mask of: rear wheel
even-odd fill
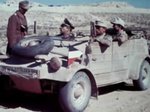
[[[91,94],[91,83],[89,78],[85,72],[77,72],[69,83],[62,88],[60,92],[59,98],[60,104],[61,106],[64,111],[65,112],[81,112],[87,107]]]
[[[145,90],[149,88],[150,86],[150,66],[149,62],[145,60],[144,62],[143,60],[143,62],[140,69],[139,79],[133,81],[134,86],[138,89],[141,90]]]

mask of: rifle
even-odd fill
[[[88,42],[88,45],[86,46],[85,53],[86,55],[91,54],[92,54],[92,49],[90,43],[91,45],[91,41],[92,43],[96,37],[96,33],[95,22],[92,22],[91,20],[90,25],[90,38]]]
[[[92,22],[91,20],[90,25],[90,36],[92,40],[96,37],[96,33],[95,22]]]

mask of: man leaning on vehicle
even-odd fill
[[[73,23],[69,23],[71,22],[66,18],[65,17],[64,21],[60,26],[60,34],[59,34],[55,36],[60,36],[62,39],[67,40],[73,40],[75,38],[73,32],[72,31],[75,27],[71,24]]]
[[[9,55],[12,54],[12,47],[18,43],[27,33],[28,28],[27,25],[27,21],[25,15],[25,14],[28,10],[30,6],[29,5],[29,1],[23,0],[25,1],[20,1],[19,4],[19,10],[18,10],[12,15],[10,17],[8,21],[7,32],[7,36],[8,42],[7,49],[6,53]]]
[[[125,24],[124,20],[120,19],[122,18],[117,17],[114,19],[115,20],[111,22],[113,25],[114,30],[118,33],[114,36],[114,40],[117,40],[121,43],[123,43],[128,40],[128,36],[126,32],[125,31]]]
[[[95,41],[97,41],[102,44],[108,46],[110,46],[112,41],[112,37],[107,34],[106,35],[106,31],[108,27],[108,23],[105,21],[97,21],[95,22],[96,32],[96,36]]]

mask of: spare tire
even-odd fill
[[[44,37],[38,36],[35,36],[31,37],[25,38],[19,41],[12,49],[13,54],[25,57],[33,57],[40,54],[47,54],[52,50],[54,46],[54,42],[52,38],[53,37],[43,36]]]

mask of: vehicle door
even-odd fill
[[[127,41],[121,44],[117,41],[113,41],[112,46],[112,51],[113,49],[112,54],[112,72],[115,72],[115,74],[122,74],[127,73],[127,70],[129,66],[129,52],[132,48],[132,46],[130,46],[130,42],[131,44],[130,40]]]
[[[90,64],[90,69],[91,69],[93,73],[98,75],[99,74],[111,72],[112,66],[112,45],[108,47],[108,46],[101,44],[98,42],[92,42],[91,44],[92,54],[91,59],[92,57]]]

